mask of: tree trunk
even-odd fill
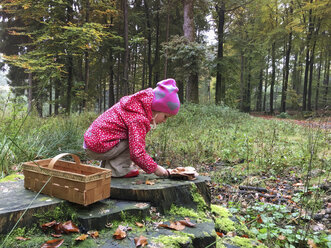
[[[269,67],[269,54],[267,57],[266,69],[265,67],[266,71],[265,82],[264,91],[263,102],[262,111],[264,111],[265,113],[266,109],[266,99],[267,93],[268,81],[269,75],[268,71]]]
[[[114,63],[112,51],[112,48],[110,48],[109,55],[109,81],[108,98],[108,108],[112,107],[115,103],[114,86]]]
[[[241,63],[240,80],[240,93],[241,91],[240,97],[241,95],[240,104],[240,110],[244,112],[245,102],[245,60],[244,53],[245,52],[241,51]]]
[[[52,93],[53,95],[52,89],[53,85],[52,84],[52,80],[50,77],[49,83],[50,81],[49,90],[49,116],[53,115],[52,114]]]
[[[249,61],[248,70],[248,77],[247,84],[246,95],[245,112],[248,113],[251,111],[251,68],[250,63]]]
[[[322,65],[322,60],[323,62],[322,57],[323,59],[322,52],[320,55],[320,59],[318,69],[317,83],[315,97],[315,111],[319,110],[318,109],[319,102],[318,102],[320,86],[321,71]]]
[[[328,93],[329,83],[329,79],[330,73],[329,75],[330,69],[330,63],[329,52],[326,57],[326,64],[324,82],[325,89],[324,94],[324,107],[327,108],[328,106]]]
[[[194,22],[193,7],[193,0],[183,0],[184,10],[184,18],[183,29],[184,35],[190,42],[194,42],[195,40]],[[198,72],[191,72],[188,79],[187,83],[186,92],[186,99],[188,102],[199,103],[199,94],[198,81],[199,79]],[[198,61],[193,61],[194,64]]]
[[[124,35],[123,33],[124,39],[124,57],[123,66],[124,64],[123,73],[123,94],[126,95],[128,94],[128,55],[129,51],[128,44],[128,9],[127,0],[123,0],[123,11],[124,17],[123,15],[124,21]]]
[[[86,107],[86,100],[89,99],[88,93],[89,91],[89,52],[87,51],[84,52],[85,65],[85,69],[84,86],[84,92],[83,105],[83,109],[87,108]],[[85,22],[88,23],[89,21],[90,1],[90,0],[86,0],[86,8],[85,13],[86,11]]]
[[[262,109],[262,97],[263,81],[263,68],[261,65],[259,76],[259,82],[257,94],[256,109],[256,111],[260,112]]]
[[[289,69],[289,64],[291,51],[292,43],[292,30],[289,34],[288,39],[288,44],[286,52],[286,56],[284,68],[285,73],[284,74],[284,83],[282,89],[281,108],[281,112],[286,112],[286,108],[287,92],[288,87]]]
[[[73,58],[70,49],[68,49],[67,53],[67,89],[66,110],[66,114],[69,115],[70,115],[71,111],[72,93],[73,79]],[[68,23],[72,22],[73,16],[73,10],[72,8],[73,4],[73,0],[69,0],[67,6],[67,21]]]
[[[303,91],[303,95],[302,110],[305,111],[307,110],[307,102],[308,84],[309,69],[310,63],[310,44],[311,36],[313,31],[312,14],[312,10],[310,7],[309,12],[308,31],[306,42],[306,54],[305,69],[304,80]],[[313,1],[314,0],[310,0],[311,5]]]
[[[54,84],[55,91],[54,100],[54,114],[57,115],[59,114],[59,106],[60,104],[59,105],[60,98],[59,100],[60,96],[60,81],[57,79],[55,79]]]
[[[155,80],[154,79],[153,87],[155,87],[157,82],[159,82],[160,76],[160,57],[159,52],[160,48],[159,44],[160,20],[159,16],[160,8],[160,1],[158,0],[157,3],[157,9],[156,20],[156,24],[155,49],[154,68],[155,68],[154,72],[154,76]]]
[[[142,89],[145,89],[146,75],[146,48],[147,50],[146,45],[146,43],[144,43],[143,46],[143,63],[142,67],[143,65],[142,72]]]
[[[67,81],[67,96],[66,107],[66,111],[67,115],[70,115],[71,111],[72,94],[73,78],[73,59],[71,54],[69,54],[67,60],[68,60],[67,63],[68,76]]]
[[[151,34],[151,23],[149,13],[150,11],[148,5],[148,0],[144,0],[145,11],[146,17],[147,32],[148,48],[147,60],[148,70],[148,87],[152,87],[152,71],[151,54],[152,53],[151,50],[152,41]]]
[[[311,52],[310,59],[309,68],[310,70],[309,75],[308,92],[307,91],[308,100],[307,107],[308,111],[312,111],[311,99],[312,97],[312,87],[313,73],[314,63],[315,49],[316,43],[315,41]]]
[[[28,82],[29,86],[28,91],[28,113],[30,114],[32,110],[33,106],[32,105],[33,95],[32,97],[33,87],[33,78],[32,73],[31,71],[28,75]]]
[[[222,83],[222,72],[223,52],[224,34],[225,14],[225,4],[223,0],[220,2],[220,6],[216,5],[216,10],[218,17],[218,30],[217,28],[218,34],[218,43],[217,64],[217,68],[216,83],[215,102],[216,104],[220,104],[223,99],[224,102],[225,96],[225,84],[224,80]]]
[[[270,107],[270,111],[269,109],[270,114],[273,114],[274,112],[274,108],[273,104],[274,100],[274,89],[275,83],[276,71],[276,67],[275,60],[276,60],[275,56],[276,45],[274,41],[272,44],[271,58],[272,66],[271,82],[270,93],[270,103],[269,101]]]
[[[166,44],[169,40],[169,33],[170,19],[170,15],[169,11],[170,5],[170,0],[168,0],[167,3],[167,15],[166,32],[166,42],[165,40]],[[167,74],[168,58],[168,52],[167,48],[166,48],[164,56],[165,57],[164,68],[164,77],[165,79],[167,78]]]

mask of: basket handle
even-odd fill
[[[62,153],[58,155],[53,158],[52,159],[49,164],[48,167],[48,168],[53,169],[54,166],[57,161],[61,158],[65,156],[69,155],[73,157],[77,165],[80,165],[81,163],[81,162],[78,156],[74,154],[68,153]]]

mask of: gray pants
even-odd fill
[[[85,149],[87,155],[91,158],[97,160],[101,160],[101,167],[104,168],[111,169],[112,171],[112,177],[121,177],[125,175],[131,171],[132,170],[137,169],[137,168],[133,163],[130,158],[130,154],[128,141],[126,140],[121,140],[119,144],[118,144],[110,150],[104,153],[97,153],[89,149]]]

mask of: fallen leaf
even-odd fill
[[[179,222],[183,225],[190,227],[194,227],[197,225],[193,223],[191,223],[189,218],[185,218],[185,220],[180,220]]]
[[[235,237],[236,235],[236,233],[234,232],[228,232],[226,235],[230,237]]]
[[[161,224],[158,226],[163,227],[170,229],[176,230],[179,231],[184,229],[185,227],[186,226],[182,224],[178,221],[174,221],[176,222],[170,222],[170,225],[165,224]]]
[[[246,238],[249,238],[249,236],[245,234],[240,237]]]
[[[51,234],[52,237],[58,238],[62,236],[61,234]]]
[[[75,232],[79,233],[80,232],[78,227],[70,220],[62,224],[62,228],[64,232],[69,233]]]
[[[134,205],[139,208],[144,208],[148,206],[148,204],[146,203],[138,203]]]
[[[19,236],[20,237],[16,237],[16,240],[27,241],[25,240],[29,240],[32,238],[27,238]]]
[[[56,248],[61,246],[64,241],[64,239],[56,239],[52,240],[49,240],[42,245],[41,248]]]
[[[309,248],[317,248],[317,246],[313,240],[309,239],[308,239],[307,243],[309,246]]]
[[[262,222],[263,224],[263,221],[259,213],[256,218],[257,222],[261,224]]]
[[[137,222],[135,222],[136,225],[141,228],[144,227],[144,224]]]
[[[54,227],[52,226],[56,225],[56,221],[54,220],[51,222],[49,222],[42,225],[42,229],[45,230],[50,227]]]
[[[145,183],[147,185],[154,185],[155,184],[155,180],[146,180]]]
[[[278,239],[283,241],[284,240],[287,238],[283,235],[279,235],[278,238]]]
[[[94,239],[98,238],[99,236],[99,235],[98,231],[88,231],[88,234]]]
[[[62,223],[56,223],[53,227],[53,228],[55,231],[55,233],[60,234],[64,232],[62,225]]]
[[[135,243],[136,247],[143,247],[148,244],[147,238],[141,235],[139,238],[137,237],[134,238]]]
[[[87,239],[88,237],[88,235],[87,234],[83,234],[74,239],[77,241],[83,241]]]
[[[118,240],[124,239],[126,236],[126,232],[123,230],[127,228],[123,227],[125,226],[119,225],[114,234],[113,235],[114,238]]]

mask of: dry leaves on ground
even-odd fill
[[[44,243],[41,247],[42,248],[56,248],[61,246],[64,241],[64,239],[55,239],[53,240],[49,240]]]
[[[141,235],[140,237],[135,237],[134,239],[136,247],[143,247],[147,245],[148,245],[148,239],[145,237]]]
[[[132,228],[131,227],[119,225],[114,234],[113,235],[114,238],[118,240],[124,239],[127,236],[126,232],[132,230]]]

